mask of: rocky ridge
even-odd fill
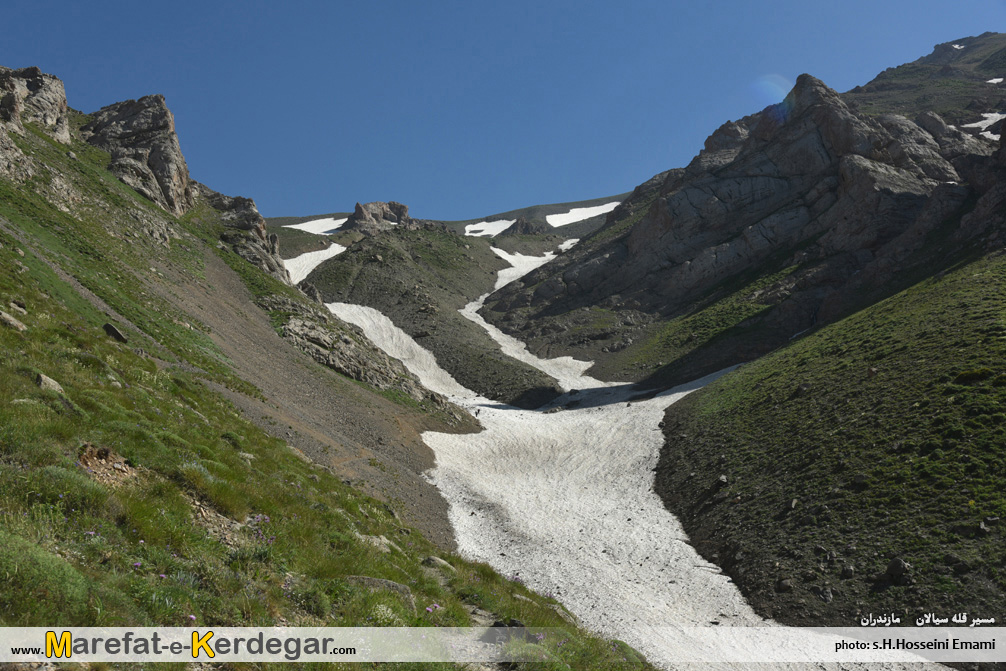
[[[753,349],[718,352],[680,373],[693,377],[766,352],[800,331],[831,321],[862,303],[865,297],[877,298],[913,266],[931,261],[924,248],[930,236],[943,225],[965,214],[978,196],[992,145],[944,123],[936,114],[927,111],[913,120],[897,115],[867,116],[856,112],[837,93],[810,75],[802,75],[784,102],[749,117],[724,124],[707,139],[704,150],[684,169],[668,172],[647,210],[633,225],[611,237],[612,229],[632,212],[632,197],[610,215],[606,227],[562,257],[504,289],[483,311],[485,317],[511,333],[562,353],[566,337],[562,328],[549,327],[551,318],[598,305],[625,319],[642,312],[643,319],[664,320],[679,316],[722,284],[787,269],[783,278],[761,290],[758,300],[768,308],[756,320],[770,335]]]

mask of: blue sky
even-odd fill
[[[637,2],[546,1],[343,2],[68,2],[6,0],[0,66],[36,65],[64,80],[71,106],[89,112],[117,101],[159,92],[166,96],[193,177],[226,194],[253,197],[266,217],[351,210],[356,201],[399,200],[423,218],[467,219],[534,204],[594,198],[627,191],[659,171],[685,165],[717,126],[781,100],[786,84],[807,71],[841,92],[866,82],[882,70],[926,55],[936,43],[1006,28],[1006,0],[913,1]]]

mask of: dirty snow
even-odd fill
[[[291,228],[321,235],[326,235],[334,232],[349,220],[345,218],[336,219],[329,217],[296,224],[283,226],[287,228]]]
[[[282,262],[290,274],[293,284],[297,284],[304,279],[319,265],[326,260],[331,258],[345,251],[347,247],[334,243],[332,243],[328,248],[317,251],[305,253],[291,259],[285,260]]]
[[[575,238],[573,239],[568,239],[559,245],[559,249],[564,252],[568,251],[580,241],[580,239]]]
[[[993,84],[998,84],[1003,82],[1004,78],[1000,77],[998,78],[994,78],[986,81],[986,83]]]
[[[587,219],[602,214],[610,212],[616,208],[621,202],[615,201],[600,206],[581,208],[574,208],[566,213],[547,215],[546,218],[547,223],[554,227],[559,227]]]
[[[485,236],[494,237],[511,226],[517,220],[504,220],[484,221],[473,224],[465,225],[465,236]]]
[[[727,371],[723,371],[644,400],[632,386],[602,382],[583,375],[590,363],[569,358],[542,360],[528,353],[524,345],[486,324],[477,314],[487,295],[463,308],[462,314],[483,326],[507,353],[556,377],[569,392],[550,404],[561,411],[523,410],[487,399],[459,385],[432,356],[378,311],[366,307],[335,303],[327,305],[334,314],[361,327],[377,346],[402,361],[429,388],[445,395],[478,417],[484,428],[481,433],[461,435],[425,432],[422,439],[435,451],[437,466],[426,474],[447,499],[460,552],[544,593],[552,593],[591,630],[628,642],[660,667],[673,668],[677,658],[703,655],[702,643],[690,638],[685,629],[717,622],[722,626],[762,626],[775,624],[756,615],[727,576],[696,554],[676,517],[670,514],[653,491],[653,472],[664,439],[658,426],[666,407]],[[493,250],[525,272],[549,260],[545,257],[526,257]],[[723,664],[716,668],[748,668],[743,664]],[[509,281],[519,278],[517,271],[507,274]]]

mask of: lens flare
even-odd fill
[[[775,74],[766,74],[755,80],[751,85],[752,92],[759,105],[763,107],[768,107],[767,111],[774,116],[777,121],[783,122],[789,117],[790,107],[786,101],[786,97],[794,85],[792,81],[781,75]]]

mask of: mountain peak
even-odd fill
[[[129,100],[109,105],[94,113],[92,120],[81,129],[82,135],[88,142],[112,153],[111,171],[124,182],[166,210],[176,215],[184,214],[194,203],[187,164],[181,151],[172,114],[168,108],[163,94],[153,94],[134,100]]]

